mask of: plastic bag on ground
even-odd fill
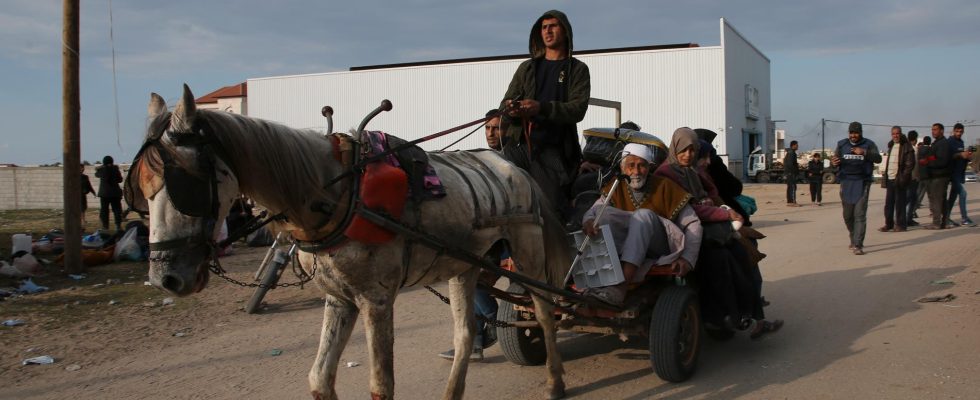
[[[137,230],[135,227],[126,231],[123,237],[116,243],[114,251],[114,260],[119,261],[139,261],[142,257],[142,251],[136,240]]]

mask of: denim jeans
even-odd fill
[[[966,207],[967,199],[967,193],[964,184],[959,182],[959,180],[954,178],[950,182],[950,190],[946,206],[946,210],[945,214],[948,221],[951,219],[952,210],[957,199],[959,196],[959,207],[962,220],[969,220]]]
[[[785,177],[787,186],[787,190],[786,195],[787,199],[787,203],[796,203],[797,179],[795,175],[786,175]]]
[[[484,290],[477,286],[475,293],[475,310],[478,316],[481,315],[489,319],[495,319],[498,311],[498,302]],[[475,344],[482,348],[485,347],[483,333],[486,325],[484,321],[477,317],[476,322],[476,334],[474,340]]]

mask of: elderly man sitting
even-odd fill
[[[683,276],[692,270],[697,261],[702,231],[700,221],[689,203],[691,195],[674,182],[664,178],[651,176],[650,172],[657,166],[651,164],[654,159],[652,151],[646,145],[631,143],[624,147],[620,168],[622,173],[629,177],[628,185],[619,185],[614,193],[609,193],[612,181],[603,188],[603,193],[611,197],[608,209],[604,212],[600,221],[594,220],[603,203],[603,199],[598,200],[583,217],[583,232],[594,236],[597,232],[597,226],[609,224],[620,256],[625,282],[616,285],[590,289],[589,294],[612,305],[621,306],[630,283],[643,281],[646,274],[653,265],[671,265],[678,276]]]

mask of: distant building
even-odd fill
[[[238,84],[223,87],[217,90],[200,97],[195,100],[196,106],[201,109],[225,111],[237,114],[248,115],[247,98],[247,82],[243,82]]]
[[[756,146],[774,150],[771,115],[770,60],[725,20],[720,19],[720,45],[703,47],[693,43],[580,51],[574,55],[590,67],[592,98],[622,102],[622,119],[637,122],[644,132],[652,133],[668,143],[674,130],[679,127],[708,128],[720,134],[713,144],[736,176],[745,177],[744,167],[749,154]],[[393,101],[393,111],[377,116],[368,129],[381,130],[411,140],[482,117],[487,109],[498,106],[516,68],[528,55],[516,55],[359,67],[340,72],[249,79],[249,115],[280,122],[296,128],[325,128],[326,123],[320,113],[321,106],[330,105],[335,111],[335,131],[346,131],[357,126],[361,119],[384,99]],[[611,127],[616,123],[614,110],[591,106],[578,128]],[[421,144],[427,150],[439,150],[463,136],[468,130]],[[476,133],[450,149],[468,149],[486,147],[485,137]]]

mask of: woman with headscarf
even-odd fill
[[[692,196],[691,206],[703,223],[705,233],[695,273],[702,285],[701,296],[704,317],[707,323],[717,327],[747,329],[754,324],[749,337],[755,339],[780,329],[783,324],[782,320],[766,321],[761,296],[761,284],[752,276],[758,276],[757,265],[751,262],[742,246],[733,240],[711,245],[708,239],[707,227],[713,223],[730,225],[732,221],[742,221],[741,215],[719,202],[716,189],[705,173],[698,173],[697,164],[699,151],[702,147],[695,132],[689,128],[679,128],[673,134],[666,163],[657,168],[655,175],[671,179],[687,190]]]

